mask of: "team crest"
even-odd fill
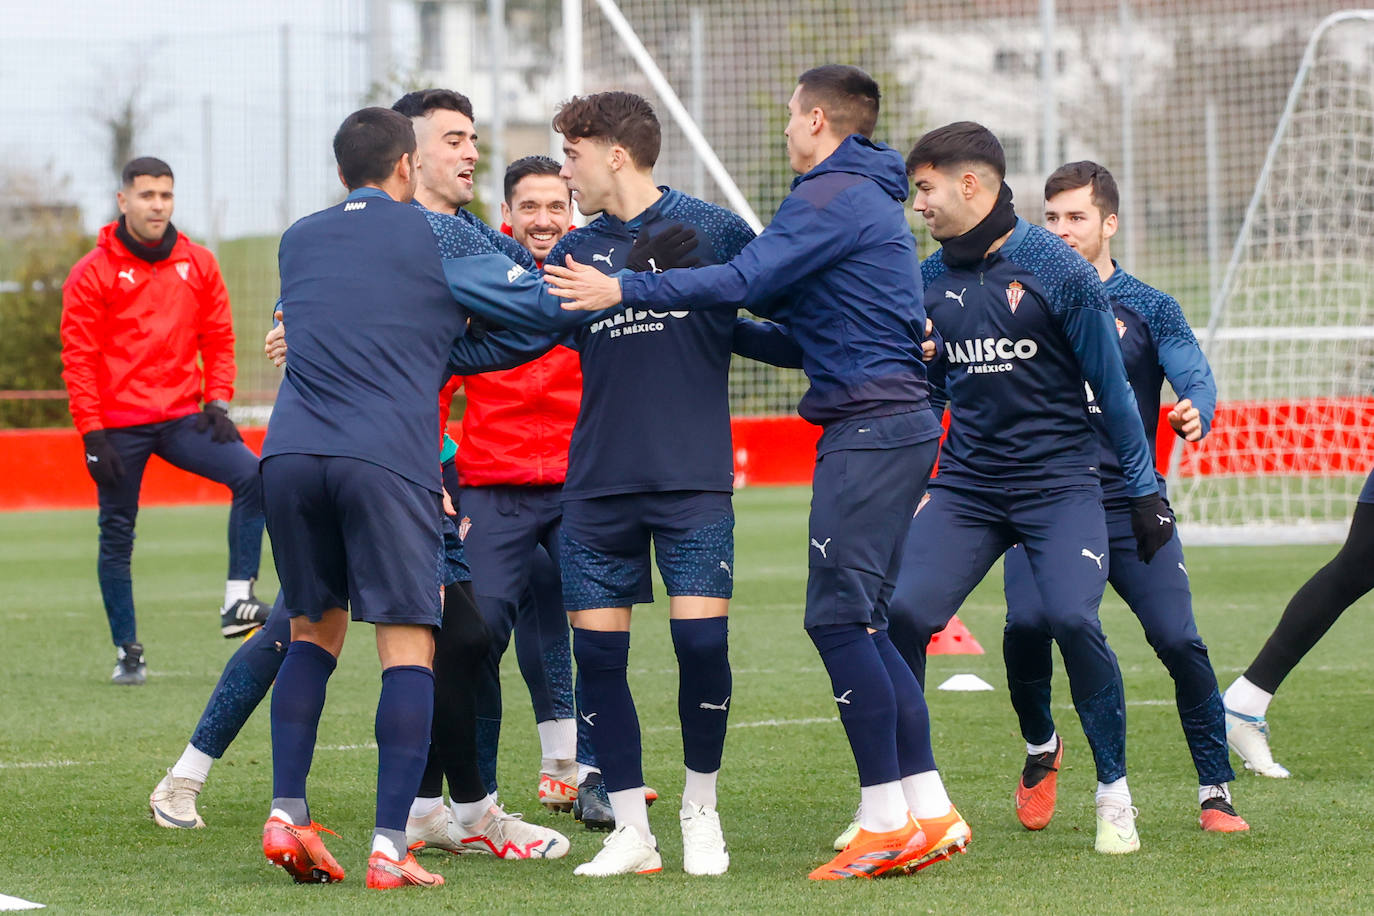
[[[468,534],[472,526],[472,522],[470,517],[464,516],[459,523],[458,530],[460,540],[465,541]]]
[[[189,268],[189,262],[184,261],[180,262],[177,262],[175,266],[177,272],[183,281],[188,280]]]
[[[1127,328],[1125,324],[1121,319],[1117,318],[1115,322],[1119,338],[1124,338]]]
[[[1019,281],[1013,280],[1006,289],[1006,297],[1010,308],[1013,314],[1014,314],[1025,293],[1024,287]]]

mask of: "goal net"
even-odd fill
[[[1175,449],[1170,493],[1191,541],[1260,543],[1340,540],[1366,474],[1374,463],[1374,11],[1337,13],[1324,20],[1312,34],[1245,215],[1208,328],[1200,336],[1217,378],[1220,404],[1211,435],[1197,448]]]

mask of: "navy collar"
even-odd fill
[[[369,186],[364,186],[350,191],[346,198],[349,201],[361,199],[374,198],[378,198],[395,201],[390,195],[378,188]]]

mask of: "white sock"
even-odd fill
[[[1047,743],[1039,744],[1026,743],[1027,755],[1032,756],[1054,752],[1058,745],[1058,739],[1057,732],[1053,732]]]
[[[1223,703],[1226,708],[1244,715],[1262,717],[1266,714],[1268,706],[1274,695],[1261,689],[1245,678],[1241,676],[1227,688],[1223,696]]]
[[[456,820],[466,827],[475,827],[493,806],[497,806],[494,796],[489,795],[475,802],[465,802],[451,801],[450,806]]]
[[[576,723],[573,718],[544,720],[536,724],[541,745],[542,767],[545,772],[551,772],[575,758],[576,754]]]
[[[232,607],[237,601],[248,599],[251,595],[251,580],[226,580],[225,597],[222,610]]]
[[[1100,802],[1109,797],[1118,800],[1124,800],[1123,805],[1131,805],[1131,796],[1126,777],[1123,777],[1110,783],[1098,783],[1095,798],[1095,802]]]
[[[862,829],[872,832],[889,832],[903,827],[911,815],[900,781],[893,781],[872,786],[861,786],[861,806],[859,814],[859,822]]]
[[[599,767],[578,763],[577,785],[580,786],[590,774],[595,773],[599,774],[601,772]]]
[[[717,793],[716,789],[719,770],[708,773],[703,773],[687,768],[685,772],[685,778],[683,794],[683,809],[691,802],[706,808],[715,809],[717,805]]]
[[[634,827],[644,842],[652,845],[654,841],[649,824],[643,785],[629,789],[607,792],[617,828],[627,825]]]
[[[269,818],[276,817],[289,824],[293,824],[299,826],[307,825],[298,821],[290,814],[282,809],[274,807],[269,811]]]
[[[1198,791],[1198,801],[1199,805],[1214,797],[1222,797],[1228,804],[1231,803],[1231,793],[1227,784],[1214,784],[1212,785],[1200,785]]]
[[[172,768],[171,775],[176,778],[188,778],[204,783],[214,762],[213,758],[188,743],[180,758],[176,762]]]
[[[410,809],[409,816],[413,818],[421,818],[430,814],[442,806],[442,797],[416,797],[411,804]]]
[[[948,814],[952,808],[952,804],[947,794],[937,769],[904,777],[901,781],[901,786],[909,808],[917,820],[940,817]]]
[[[396,844],[389,838],[379,833],[374,833],[370,852],[374,853],[380,852],[394,861],[400,861],[403,856],[402,852],[396,848]]]

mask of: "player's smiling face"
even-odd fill
[[[1062,191],[1045,202],[1045,227],[1059,236],[1087,260],[1094,263],[1101,257],[1104,246],[1115,232],[1117,224],[1116,216],[1112,214],[1104,218],[1092,199],[1091,185]]]
[[[542,262],[557,242],[569,229],[571,222],[571,208],[567,183],[561,177],[553,175],[527,175],[514,186],[510,201],[502,204],[503,218],[511,226],[513,237],[531,252],[535,259]]]
[[[564,160],[560,175],[567,183],[574,199],[584,213],[599,213],[604,210],[614,191],[615,174],[610,161],[613,147],[610,143],[594,138],[565,138],[563,142]]]
[[[923,218],[933,238],[942,242],[960,235],[972,228],[979,221],[972,218],[972,210],[959,173],[952,170],[942,170],[927,164],[918,167],[911,173],[912,197],[913,210]]]
[[[433,109],[421,117],[413,119],[417,137],[417,163],[419,170],[420,203],[433,209],[454,212],[474,199],[474,172],[479,156],[475,142],[477,138],[473,122],[461,112],[444,109]]]

